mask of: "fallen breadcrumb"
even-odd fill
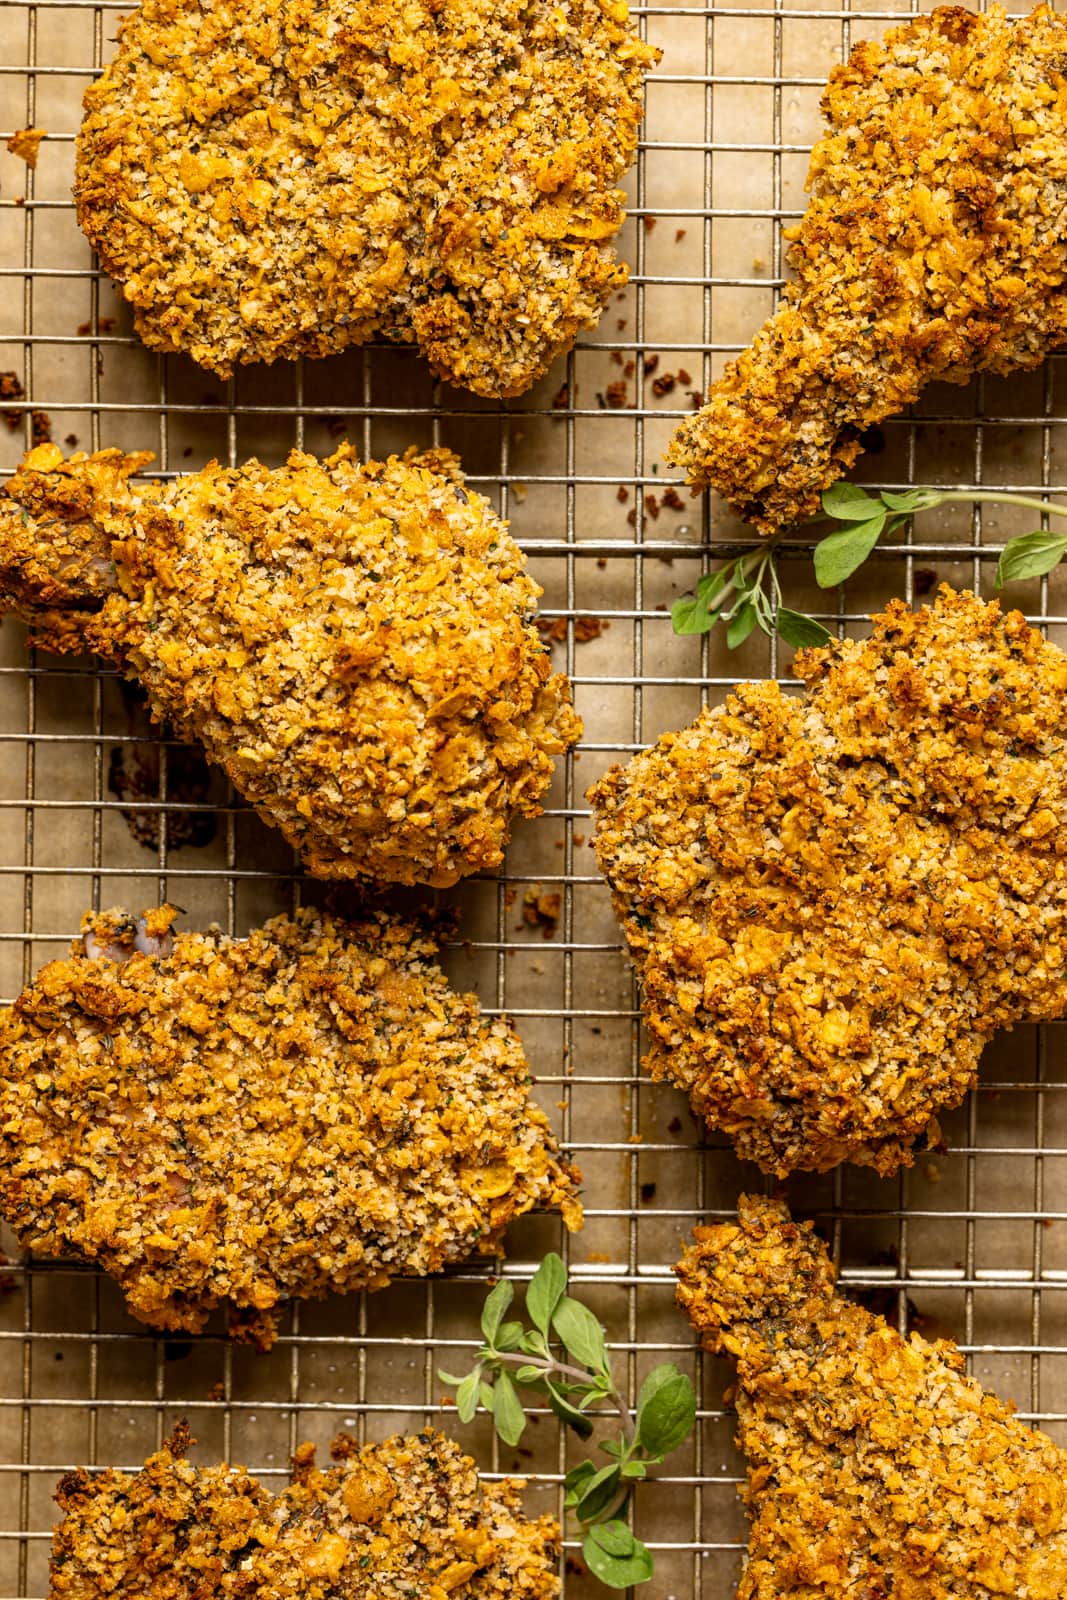
[[[274,1496],[239,1466],[195,1467],[183,1458],[191,1440],[184,1424],[138,1473],[77,1471],[62,1479],[56,1498],[64,1517],[53,1534],[50,1600],[206,1600],[207,1595],[275,1600],[524,1600],[555,1600],[560,1528],[551,1516],[529,1520],[522,1511],[520,1480],[482,1483],[472,1462],[452,1440],[432,1431],[360,1446],[343,1434],[333,1442],[334,1466],[317,1468],[314,1445],[303,1444],[294,1455],[292,1484]]]
[[[625,216],[617,182],[636,156],[644,75],[659,53],[641,41],[625,0],[277,0],[234,8],[218,0],[147,0],[120,26],[118,55],[85,95],[86,114],[77,143],[75,194],[81,226],[133,306],[138,333],[155,350],[182,351],[226,377],[237,363],[327,355],[379,335],[418,344],[440,377],[485,395],[514,395],[529,387],[627,279],[612,245]]]
[[[864,430],[910,405],[931,380],[963,383],[979,370],[1001,374],[1035,365],[1067,339],[1067,240],[1062,221],[1067,201],[1067,20],[1042,4],[1027,18],[1008,17],[998,4],[976,14],[955,6],[941,6],[874,41],[864,41],[831,73],[821,107],[830,127],[812,151],[807,214],[790,236],[794,274],[775,313],[711,389],[707,405],[676,432],[668,458],[687,469],[692,484],[716,488],[745,519],[767,534],[815,514],[821,491],[844,474],[862,450]]]
[[[207,467],[164,484],[130,477],[153,458],[111,450],[64,459],[55,446],[32,450],[0,496],[0,607],[28,619],[35,638],[53,651],[95,649],[141,680],[155,717],[200,743],[266,820],[279,828],[316,876],[449,886],[470,872],[493,869],[502,862],[513,816],[538,816],[558,756],[582,733],[565,676],[554,673],[533,621],[539,593],[517,545],[485,499],[466,487],[456,458],[445,449],[359,465],[346,444],[324,462],[294,450],[286,466]]]
[[[155,1327],[200,1331],[213,1307],[226,1302],[237,1314],[235,1332],[266,1346],[274,1334],[274,1309],[281,1299],[381,1288],[397,1275],[427,1275],[476,1250],[494,1252],[509,1221],[536,1206],[559,1206],[569,1227],[580,1227],[576,1171],[560,1157],[546,1118],[530,1098],[522,1045],[505,1019],[484,1020],[475,996],[452,993],[434,960],[435,943],[424,931],[383,911],[351,926],[309,909],[273,920],[240,941],[214,931],[171,933],[175,910],[165,906],[137,921],[120,910],[86,917],[70,958],[49,963],[0,1020],[0,1212],[27,1248],[42,1255],[77,1254],[111,1273],[134,1315]]]
[[[43,128],[32,127],[17,130],[5,141],[8,151],[22,159],[31,170],[36,168],[38,159],[40,145],[48,132]]]
[[[736,1361],[739,1440],[750,1469],[743,1496],[751,1523],[749,1549],[736,1600],[992,1600],[993,1595],[1028,1600],[1061,1600],[1067,1590],[1067,1452],[1013,1418],[1013,1410],[964,1374],[964,1358],[950,1341],[929,1343],[915,1333],[907,1341],[881,1318],[837,1295],[826,1248],[807,1224],[795,1225],[781,1203],[742,1195],[738,1223],[700,1229],[679,1266],[679,1299],[708,1349]]]
[[[802,696],[787,695],[772,681],[742,685],[726,702],[603,777],[589,792],[597,817],[596,849],[643,984],[653,1072],[689,1090],[695,1111],[730,1136],[739,1154],[780,1176],[798,1167],[823,1171],[847,1159],[888,1174],[911,1162],[917,1137],[938,1138],[936,1114],[957,1104],[975,1081],[979,1054],[991,1034],[1024,1018],[1051,1019],[1067,1011],[1067,738],[1067,657],[1028,628],[1022,615],[942,587],[933,606],[913,613],[896,601],[874,619],[872,636],[799,653],[793,667],[808,687]]]

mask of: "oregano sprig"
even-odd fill
[[[812,553],[818,587],[828,590],[846,581],[866,562],[878,544],[900,529],[913,514],[949,503],[999,503],[1017,505],[1067,520],[1067,509],[1016,491],[955,490],[924,487],[878,493],[848,482],[838,482],[821,495],[822,515],[817,521],[837,524],[821,536]],[[671,611],[674,631],[681,635],[708,633],[719,621],[727,624],[726,642],[731,649],[743,642],[757,625],[797,648],[825,643],[831,636],[817,620],[783,606],[776,554],[789,529],[770,536],[759,549],[727,562],[701,578],[695,593],[678,599]],[[1045,576],[1067,556],[1067,534],[1040,529],[1009,540],[1000,554],[994,583],[999,592],[1005,584]]]
[[[609,1459],[601,1465],[589,1458],[577,1464],[564,1477],[565,1507],[575,1515],[583,1534],[582,1554],[590,1571],[610,1588],[623,1588],[646,1581],[653,1575],[652,1555],[623,1518],[635,1484],[687,1438],[695,1424],[696,1400],[691,1382],[672,1362],[659,1365],[648,1374],[639,1392],[635,1415],[615,1383],[604,1330],[590,1309],[567,1293],[568,1272],[559,1255],[549,1254],[539,1266],[525,1293],[527,1322],[505,1319],[514,1297],[513,1284],[503,1279],[489,1293],[481,1314],[482,1341],[473,1369],[462,1378],[440,1370],[439,1377],[454,1388],[459,1421],[472,1422],[480,1406],[492,1416],[495,1430],[505,1444],[516,1446],[528,1423],[519,1389],[541,1394],[555,1414],[583,1440],[592,1436],[595,1417],[612,1410],[617,1416],[616,1431],[597,1446]]]

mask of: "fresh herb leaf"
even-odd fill
[[[450,1386],[457,1386],[464,1381],[464,1377],[451,1374],[443,1369],[438,1368],[437,1372],[439,1379]]]
[[[609,1367],[604,1331],[594,1315],[580,1302],[564,1294],[552,1314],[552,1327],[571,1356],[593,1371],[606,1371]]]
[[[998,591],[1007,583],[1043,576],[1054,569],[1067,553],[1067,536],[1056,534],[1048,530],[1039,530],[1011,539],[1005,546],[998,561],[995,584]]]
[[[654,1572],[652,1558],[646,1547],[638,1540],[634,1540],[632,1552],[624,1556],[616,1556],[607,1551],[600,1541],[606,1528],[613,1527],[609,1522],[592,1529],[583,1541],[582,1552],[589,1571],[609,1588],[622,1589],[648,1580]]]
[[[496,1379],[493,1404],[494,1426],[501,1439],[510,1446],[518,1445],[526,1426],[526,1416],[513,1382],[506,1372],[502,1371]]]
[[[681,597],[672,604],[671,615],[673,631],[680,636],[698,635],[708,631],[712,625],[712,618],[708,607],[698,594],[689,594]]]
[[[480,1402],[483,1408],[492,1414],[494,1407],[494,1387],[492,1383],[488,1382],[483,1379],[479,1387]]]
[[[509,1352],[520,1350],[524,1331],[523,1323],[516,1321],[502,1323],[496,1333],[492,1342],[495,1349],[500,1351]]]
[[[597,1469],[592,1461],[586,1460],[569,1470],[563,1480],[566,1493],[564,1504],[567,1509],[572,1509],[577,1503],[589,1481],[596,1473]]]
[[[653,1371],[642,1390],[637,1413],[637,1435],[639,1443],[648,1455],[661,1458],[677,1448],[692,1430],[695,1419],[696,1399],[691,1381],[670,1363]],[[650,1390],[649,1385],[654,1378],[655,1382]]]
[[[832,637],[828,630],[814,619],[785,607],[779,606],[775,618],[778,634],[788,644],[796,648],[816,647],[827,643]]]
[[[566,1266],[557,1254],[553,1253],[545,1257],[535,1273],[526,1292],[526,1310],[535,1327],[547,1336],[550,1330],[552,1317],[566,1291],[568,1278]]]
[[[472,1422],[477,1410],[481,1372],[480,1368],[475,1368],[459,1385],[455,1398],[457,1414],[462,1423]]]
[[[574,1507],[577,1516],[584,1521],[594,1520],[613,1505],[618,1495],[621,1484],[621,1470],[619,1464],[610,1464],[599,1469],[584,1485]]]
[[[514,1297],[514,1288],[508,1280],[502,1278],[490,1292],[484,1304],[481,1316],[481,1329],[486,1343],[491,1347],[504,1316]]]
[[[826,515],[836,520],[863,523],[873,518],[880,508],[880,501],[860,486],[844,481],[839,481],[821,494],[822,508]]]
[[[525,1386],[533,1386],[544,1382],[544,1373],[542,1368],[530,1365],[526,1365],[518,1368],[515,1373],[515,1382]]]
[[[852,523],[823,538],[815,548],[814,559],[816,580],[821,588],[832,588],[846,581],[867,559],[877,544],[886,524],[887,512],[882,508],[867,521]]]
[[[593,1430],[593,1424],[577,1407],[573,1406],[559,1387],[546,1379],[550,1407],[560,1420],[570,1427],[583,1439],[589,1438]]]
[[[726,635],[728,647],[732,649],[736,648],[750,636],[758,621],[758,612],[756,606],[749,600],[737,612],[729,624]]]

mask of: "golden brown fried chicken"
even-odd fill
[[[239,1466],[195,1467],[183,1459],[190,1440],[184,1425],[134,1476],[113,1468],[95,1475],[82,1470],[64,1477],[56,1497],[64,1517],[54,1532],[49,1600],[206,1600],[206,1596],[276,1600],[552,1600],[557,1594],[558,1524],[549,1516],[531,1520],[522,1513],[521,1480],[481,1483],[473,1463],[454,1442],[432,1431],[359,1447],[343,1435],[331,1446],[335,1464],[324,1470],[316,1467],[314,1446],[302,1445],[295,1454],[292,1484],[275,1496]]]
[[[31,450],[0,498],[0,607],[29,620],[35,639],[55,650],[95,649],[140,679],[155,715],[199,743],[266,820],[279,828],[315,875],[448,886],[466,874],[500,865],[514,815],[537,815],[557,757],[581,732],[565,676],[555,674],[532,621],[540,588],[527,576],[521,551],[483,498],[466,488],[455,457],[445,450],[358,465],[347,445],[323,462],[297,451],[277,470],[252,461],[234,471],[212,465],[167,484],[130,479],[152,457],[107,451],[64,459],[55,445]]]
[[[643,984],[653,1072],[688,1090],[697,1113],[728,1134],[740,1155],[781,1176],[798,1167],[824,1171],[846,1159],[890,1173],[913,1159],[912,1144],[974,1084],[980,1051],[992,1033],[1023,1018],[1054,1019],[1067,1009],[1067,657],[1028,628],[1022,616],[944,587],[931,607],[913,613],[897,601],[875,618],[872,637],[801,652],[793,665],[807,692],[788,696],[772,681],[743,685],[726,702],[604,776],[589,793],[597,815],[596,849]]]
[[[239,362],[326,355],[377,336],[417,343],[441,377],[485,395],[514,395],[528,388],[626,280],[612,245],[625,217],[617,182],[636,156],[644,73],[659,54],[639,40],[625,0],[263,0],[251,7],[216,0],[147,0],[120,28],[118,56],[86,94],[86,115],[77,144],[76,196],[81,226],[134,307],[137,332],[156,350],[184,352],[224,376]]]
[[[795,280],[749,348],[727,367],[702,410],[682,425],[671,444],[670,459],[686,468],[692,483],[717,489],[743,517],[768,534],[815,513],[821,492],[843,474],[860,453],[862,431],[911,404],[929,381],[965,382],[976,371],[1003,373],[1033,366],[1067,339],[1067,125],[1067,21],[1044,5],[1020,20],[993,4],[979,16],[957,7],[940,7],[889,33],[883,42],[865,41],[831,74],[822,105],[830,129],[814,147],[808,183],[811,197],[806,216],[790,237]]]
[[[282,1298],[381,1288],[397,1275],[427,1275],[478,1250],[494,1251],[508,1222],[536,1206],[560,1206],[569,1227],[581,1226],[574,1169],[560,1157],[546,1118],[530,1098],[522,1045],[506,1020],[484,1020],[475,996],[452,993],[434,961],[434,941],[414,926],[381,912],[351,926],[307,909],[272,921],[243,940],[212,932],[171,934],[175,911],[165,906],[138,921],[119,911],[87,916],[70,958],[49,963],[0,1020],[0,1212],[28,1249],[47,1255],[74,1253],[103,1267],[121,1286],[131,1313],[154,1326],[199,1331],[213,1307],[226,1302],[239,1313],[239,1330],[266,1344],[273,1335],[273,1309]]]
[[[781,1203],[742,1196],[738,1224],[701,1228],[679,1266],[679,1298],[708,1349],[736,1360],[739,1441],[750,1466],[744,1501],[751,1521],[749,1550],[736,1600],[992,1600],[993,1595],[1028,1600],[1061,1600],[1067,1590],[1067,1455],[1046,1436],[1014,1420],[1012,1409],[963,1374],[964,1360],[951,1342],[904,1338],[881,1318],[839,1297],[827,1251],[808,1224],[795,1225]]]

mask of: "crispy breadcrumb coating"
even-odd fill
[[[264,0],[246,8],[212,0],[148,0],[120,26],[118,56],[85,95],[86,116],[78,139],[75,192],[81,226],[134,307],[137,331],[154,350],[182,351],[226,377],[237,363],[327,355],[379,335],[417,344],[441,377],[485,395],[514,395],[529,387],[627,279],[612,245],[625,216],[617,182],[636,156],[644,74],[659,55],[638,38],[626,0]]]
[[[62,1479],[56,1498],[64,1516],[53,1535],[50,1600],[204,1600],[208,1597],[252,1597],[256,1600],[555,1600],[559,1526],[549,1515],[533,1520],[522,1513],[521,1480],[481,1483],[473,1462],[454,1442],[433,1431],[361,1446],[342,1434],[330,1447],[335,1464],[324,1470],[316,1467],[314,1445],[304,1444],[295,1452],[292,1484],[275,1496],[239,1466],[195,1467],[183,1458],[190,1441],[185,1425],[133,1476],[114,1468],[93,1475],[83,1469]]]
[[[1067,1453],[1014,1418],[1011,1408],[964,1375],[964,1359],[951,1342],[904,1338],[881,1318],[839,1296],[825,1247],[808,1224],[795,1225],[780,1202],[742,1196],[738,1224],[701,1228],[678,1268],[679,1298],[708,1349],[736,1361],[739,1441],[750,1466],[743,1497],[751,1522],[749,1549],[736,1600],[993,1600],[1062,1600],[1067,1591]]]
[[[994,4],[980,14],[943,6],[887,34],[884,42],[864,41],[832,72],[821,106],[830,128],[814,148],[809,174],[810,206],[790,235],[794,274],[777,310],[739,359],[728,364],[701,411],[680,426],[668,457],[687,469],[691,483],[717,489],[745,519],[767,534],[815,513],[820,492],[844,474],[861,451],[863,430],[913,403],[930,380],[964,383],[976,371],[1007,372],[1034,366],[1067,339],[1067,238],[1062,221],[1067,201],[1067,21],[1044,5],[1020,20]]]
[[[913,613],[897,601],[875,618],[872,637],[800,653],[793,666],[807,693],[788,696],[772,681],[742,685],[726,702],[606,775],[589,793],[597,814],[596,849],[643,984],[653,1072],[688,1090],[697,1113],[730,1136],[739,1154],[778,1176],[797,1168],[826,1170],[847,1159],[888,1174],[913,1160],[912,1144],[974,1084],[979,1054],[991,1034],[1024,1018],[1051,1019],[1067,1011],[1067,657],[1028,628],[1021,614],[942,587],[933,606]]]
[[[27,1248],[44,1255],[76,1254],[103,1267],[119,1284],[132,1314],[156,1327],[200,1331],[213,1307],[225,1302],[246,1316],[240,1332],[269,1344],[280,1299],[384,1287],[394,1276],[431,1274],[477,1250],[494,1252],[509,1221],[536,1206],[559,1206],[570,1228],[580,1226],[576,1171],[560,1156],[546,1118],[531,1099],[523,1046],[505,1019],[484,1020],[475,996],[452,993],[434,959],[435,941],[415,926],[382,912],[350,925],[309,909],[278,918],[239,941],[213,931],[170,933],[176,912],[166,905],[137,921],[120,910],[86,917],[70,958],[47,964],[0,1021],[0,1212]]]
[[[456,458],[445,449],[359,465],[346,444],[324,462],[294,450],[283,468],[210,466],[165,484],[130,479],[152,456],[108,451],[64,458],[52,445],[31,450],[0,498],[0,607],[28,619],[36,639],[52,650],[97,650],[141,681],[155,716],[200,743],[266,820],[279,828],[316,876],[449,886],[468,873],[500,865],[514,815],[537,816],[558,756],[581,736],[566,677],[555,673],[532,620],[539,593],[517,545],[483,497],[466,488]]]

